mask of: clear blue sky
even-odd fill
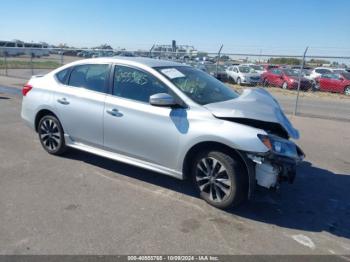
[[[289,53],[300,53],[306,45],[313,47],[314,53],[325,53],[350,55],[350,0],[334,0],[330,1],[316,0],[246,0],[129,0],[9,0],[1,1],[0,39],[5,40],[20,39],[26,41],[44,41],[52,44],[65,43],[69,45],[89,47],[104,43],[108,43],[114,47],[124,47],[130,49],[149,49],[153,43],[170,43],[172,39],[176,39],[178,43],[193,45],[201,50],[216,51],[222,43],[226,52],[260,52]]]

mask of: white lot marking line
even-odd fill
[[[296,235],[293,235],[292,238],[299,243],[310,248],[311,249],[315,249],[315,245],[312,240],[308,237],[304,235],[300,234]]]

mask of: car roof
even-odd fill
[[[182,66],[188,66],[188,65],[175,62],[167,60],[163,60],[150,58],[142,57],[134,57],[114,56],[116,57],[99,58],[95,58],[79,60],[76,64],[91,63],[119,63],[136,64],[145,65],[149,67],[161,67]]]

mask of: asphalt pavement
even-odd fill
[[[222,211],[208,205],[195,194],[189,181],[182,181],[79,151],[72,150],[62,157],[51,156],[42,149],[36,134],[22,123],[20,116],[21,96],[0,90],[0,254],[335,254],[340,257],[350,254],[350,164],[349,160],[350,148],[350,123],[312,118],[295,117],[291,120],[301,132],[301,139],[298,143],[304,150],[307,156],[299,168],[294,185],[283,184],[278,192],[258,190],[254,200],[234,210]]]

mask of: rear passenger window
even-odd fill
[[[72,71],[70,76],[68,85],[76,87],[82,87],[94,91],[101,92],[105,92],[105,84],[108,77],[109,69],[109,65],[95,64],[93,65],[86,65],[76,66]]]
[[[66,69],[65,69],[57,73],[56,76],[57,79],[60,83],[65,84],[68,76],[69,68],[68,68]]]

